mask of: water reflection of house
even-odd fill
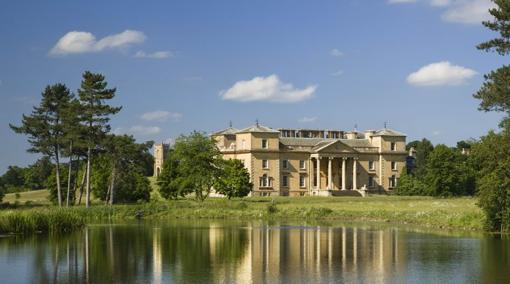
[[[358,281],[370,279],[374,282],[381,282],[390,280],[397,276],[394,271],[405,272],[405,252],[404,243],[399,241],[395,229],[373,230],[342,227],[310,227],[281,229],[277,227],[264,226],[262,227],[252,228],[250,241],[251,255],[251,261],[245,260],[242,265],[251,266],[251,269],[245,267],[246,272],[250,271],[252,277],[251,282],[257,283],[264,282],[302,282],[306,279],[313,279],[317,281],[329,279],[345,280],[345,282]],[[345,279],[346,275],[353,278],[359,275],[360,279]],[[400,279],[404,275],[397,275]]]

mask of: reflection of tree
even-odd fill
[[[505,235],[501,236],[490,236],[483,239],[481,245],[481,275],[478,282],[483,283],[510,283],[510,236]]]

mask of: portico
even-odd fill
[[[342,191],[349,190],[354,190],[358,189],[358,183],[357,179],[358,171],[358,158],[356,154],[321,154],[317,153],[310,156],[310,165],[313,165],[313,183],[311,188],[314,195],[329,195],[328,192],[336,190]]]

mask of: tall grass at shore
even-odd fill
[[[366,198],[305,197],[295,198],[284,197],[276,198],[247,198],[230,200],[221,198],[210,198],[203,202],[199,202],[191,199],[184,199],[168,201],[157,201],[146,203],[108,206],[98,205],[89,208],[77,207],[59,209],[52,206],[24,209],[19,209],[0,211],[0,233],[61,232],[76,230],[90,223],[100,223],[119,220],[140,219],[156,220],[171,219],[231,219],[250,220],[254,219],[295,220],[332,220],[362,222],[378,222],[415,225],[432,228],[478,231],[483,231],[483,213],[476,205],[476,198],[462,198],[440,199],[424,197],[394,197],[375,196]]]
[[[73,210],[53,208],[45,208],[43,209],[15,210],[8,210],[0,214],[0,234],[25,234],[42,232],[43,233],[55,233],[70,232],[81,228],[85,226],[86,222],[85,216],[77,211]]]

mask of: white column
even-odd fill
[[[354,158],[353,161],[353,190],[356,189],[357,189],[357,162],[358,158]]]
[[[342,190],[346,190],[346,162],[347,158],[345,157],[343,157],[342,160],[342,188],[341,188]]]
[[[318,157],[315,159],[317,160],[316,177],[317,190],[320,190],[320,158]]]
[[[330,191],[332,188],[332,162],[333,158],[331,157],[329,157],[328,162],[328,185],[327,187]]]

